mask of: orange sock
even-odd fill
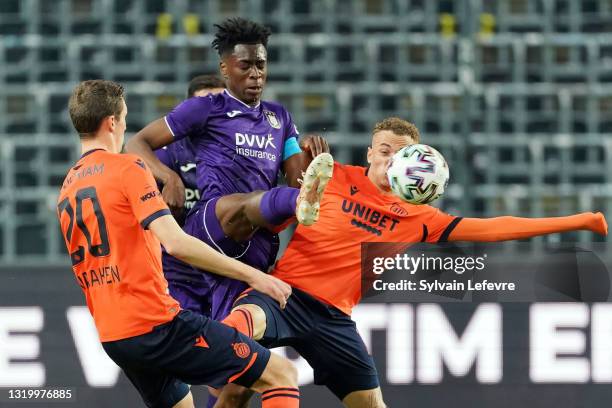
[[[243,334],[251,338],[253,337],[253,321],[251,313],[245,309],[236,309],[221,322],[234,328]]]
[[[486,219],[470,218],[465,218],[460,221],[449,235],[448,241],[462,241],[485,242],[511,240],[524,239],[542,235],[569,231],[588,230],[603,235],[607,235],[607,224],[603,214],[589,212],[563,217],[537,218],[523,218],[507,216]]]
[[[262,392],[262,408],[299,408],[299,396],[300,394],[298,388],[276,388]]]

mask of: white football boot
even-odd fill
[[[296,217],[299,223],[306,226],[310,226],[318,220],[319,214],[320,204],[325,188],[332,176],[334,163],[331,154],[327,153],[321,153],[313,159],[303,176],[299,195],[296,204]]]

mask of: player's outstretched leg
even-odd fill
[[[305,172],[300,189],[288,187],[277,187],[265,192],[261,191],[233,194],[221,197],[214,202],[214,213],[222,230],[218,232],[236,241],[244,241],[249,239],[258,227],[264,227],[273,229],[295,216],[300,224],[311,225],[318,219],[319,206],[324,190],[332,176],[333,170],[333,157],[327,153],[322,153],[313,159]],[[207,221],[207,227],[211,234],[215,235],[216,228]]]
[[[342,402],[348,408],[385,408],[387,407],[383,400],[382,393],[380,387],[369,390],[364,390],[356,391],[352,392],[345,397]]]

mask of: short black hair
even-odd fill
[[[225,84],[222,79],[215,75],[199,75],[193,78],[192,78],[189,84],[187,96],[192,98],[196,92],[202,89],[225,88]]]
[[[268,39],[271,34],[271,30],[267,27],[255,22],[238,17],[234,17],[227,19],[220,24],[214,24],[217,29],[212,45],[218,52],[221,57],[228,52],[232,52],[236,44],[257,44],[261,43],[266,48]]]

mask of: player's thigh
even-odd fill
[[[239,193],[223,196],[217,200],[215,208],[215,213],[220,224],[225,234],[236,241],[242,241],[250,239],[257,227],[267,225],[265,220],[261,215],[259,208],[259,203],[264,191],[257,191],[249,193]]]
[[[122,361],[115,361],[122,369],[124,373],[137,390],[146,406],[152,408],[164,408],[176,406],[184,400],[190,393],[188,385],[181,381],[153,367],[141,367]],[[178,407],[190,407],[190,405],[178,405]]]
[[[200,316],[192,317],[188,313],[181,312],[187,328],[186,332],[192,334],[184,342],[181,335],[177,347],[176,358],[166,364],[166,369],[173,373],[184,382],[190,384],[204,384],[219,388],[228,383],[234,383],[248,388],[261,376],[267,366],[270,355],[270,351],[232,328],[219,322]]]
[[[374,389],[379,387],[378,374],[373,360],[356,329],[355,323],[347,316],[343,316],[336,310],[336,316],[320,315],[315,330],[307,341],[303,341],[296,349],[309,363],[313,367],[315,384],[324,385],[341,400],[353,392]]]
[[[292,345],[293,340],[308,336],[316,328],[312,310],[308,306],[310,305],[302,299],[303,292],[295,289],[289,298],[285,308],[281,309],[279,303],[267,295],[250,288],[242,293],[234,302],[234,308],[246,306],[253,307],[254,318],[258,320],[254,332],[259,342],[266,347],[271,348]],[[257,329],[262,330],[259,334]],[[259,313],[260,309],[264,314]]]
[[[364,390],[356,391],[352,392],[345,397],[342,402],[348,408],[385,408],[386,406],[383,399],[382,393],[380,387],[369,390]]]

